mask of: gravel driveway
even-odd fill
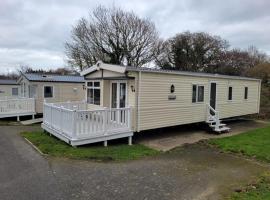
[[[162,154],[156,157],[127,162],[107,163],[101,163],[89,161],[83,161],[53,158],[46,158],[42,156],[37,152],[23,139],[19,135],[19,131],[38,129],[38,127],[4,126],[0,126],[0,200],[13,200],[18,199],[23,200],[78,199],[85,199],[98,200],[115,199],[119,200],[124,199],[138,200],[143,199],[161,199],[159,200],[172,199],[222,199],[223,195],[227,195],[234,189],[239,187],[239,185],[247,183],[269,168],[253,162],[227,154],[222,154],[215,151],[199,145],[193,145],[177,149],[169,153]]]

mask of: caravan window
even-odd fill
[[[44,86],[44,98],[52,98],[53,96],[53,86]]]
[[[193,85],[192,88],[192,103],[200,102],[204,102],[204,86],[200,85]]]
[[[18,96],[18,88],[12,88],[12,96]]]
[[[244,95],[244,99],[248,99],[248,87],[245,87]]]
[[[87,83],[87,103],[91,104],[100,105],[100,82],[94,81],[92,81]]]
[[[228,100],[231,101],[232,99],[232,88],[233,87],[229,86],[228,91]]]

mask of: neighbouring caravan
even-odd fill
[[[32,115],[33,119],[35,114],[43,114],[43,105],[44,101],[51,102],[76,101],[81,101],[85,99],[84,84],[84,78],[80,76],[52,75],[23,73],[17,81],[7,81],[0,81],[0,89],[4,95],[0,95],[0,118],[11,117],[17,117],[18,122],[20,120],[20,116]]]
[[[260,105],[260,95],[261,81],[258,79],[243,77],[204,73],[199,73],[142,68],[106,64],[102,62],[98,62],[97,64],[87,69],[81,73],[85,80],[86,105],[82,105],[81,113],[79,108],[73,116],[69,115],[75,122],[64,135],[54,128],[49,128],[53,120],[49,118],[52,106],[64,106],[58,105],[47,104],[48,112],[43,123],[45,129],[73,145],[77,145],[94,142],[101,141],[106,145],[108,140],[123,137],[129,137],[129,143],[134,132],[140,132],[146,130],[185,124],[200,122],[206,122],[214,131],[219,132],[227,131],[231,129],[221,122],[220,119],[258,113]],[[54,125],[59,128],[59,123]]]
[[[4,98],[7,97],[18,97],[20,94],[19,87],[19,83],[18,85],[17,80],[13,79],[0,79],[0,95],[1,99],[3,96]]]
[[[56,75],[46,74],[26,73],[22,73],[18,81],[19,86],[20,84],[20,91],[21,97],[31,98],[35,98],[35,109],[36,113],[43,113],[43,104],[44,100],[48,102],[53,102],[76,101],[81,101],[85,99],[84,82],[84,78],[80,76],[66,75]]]

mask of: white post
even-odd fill
[[[60,131],[62,134],[63,130],[63,106],[60,106]]]
[[[129,136],[128,139],[128,145],[132,145],[132,136]]]
[[[129,129],[131,130],[131,116],[132,118],[131,113],[131,108],[129,107],[127,111],[128,123],[129,124],[127,124]]]
[[[50,123],[51,129],[53,127],[52,124],[53,123],[52,120],[52,110],[53,108],[51,104],[50,106]]]
[[[107,141],[108,140],[104,141],[104,147],[107,147],[108,143],[107,145]]]
[[[17,116],[17,120],[19,123],[20,119],[20,116]]]
[[[33,113],[32,118],[33,119],[35,119],[35,115]]]
[[[72,137],[73,139],[76,138],[76,110],[72,111]]]

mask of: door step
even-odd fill
[[[208,109],[207,111],[208,115],[206,119],[206,123],[208,123],[209,127],[214,131],[218,133],[227,132],[231,131],[230,130],[230,128],[226,126],[226,124],[225,123],[221,123],[221,120],[219,118],[219,112],[214,109],[208,104],[207,105],[207,109]]]
[[[228,127],[223,127],[221,128],[215,129],[215,131],[221,133],[222,132],[226,132],[230,131],[230,128]]]
[[[211,124],[209,125],[211,128],[215,128],[215,124]],[[219,124],[219,127],[223,127],[227,125],[225,124]]]

